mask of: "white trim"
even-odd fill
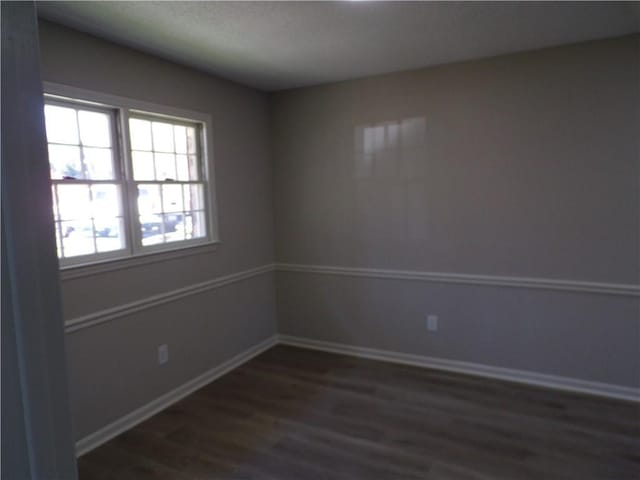
[[[640,297],[640,285],[607,283],[572,280],[520,277],[434,272],[344,267],[277,263],[276,267],[278,271],[289,272],[323,274],[382,279],[387,279],[465,284],[552,290],[585,293],[591,293]]]
[[[185,246],[183,245],[170,251],[152,252],[148,252],[134,256],[128,256],[116,259],[88,264],[61,267],[60,272],[60,279],[63,281],[90,276],[102,273],[130,268],[143,265],[166,261],[193,255],[215,252],[218,248],[219,242],[209,242],[209,243]]]
[[[170,117],[188,121],[211,122],[211,115],[207,113],[168,106],[140,100],[128,97],[119,96],[77,87],[65,84],[43,81],[43,87],[44,93],[77,101],[83,101],[89,104],[120,108],[142,112],[153,112],[154,115],[164,115]]]
[[[395,363],[454,372],[470,375],[497,379],[559,390],[582,393],[615,399],[640,402],[640,388],[636,388],[546,374],[461,361],[362,347],[286,335],[279,335],[279,343],[286,345]]]
[[[640,389],[518,370],[444,359],[341,344],[285,335],[273,335],[265,340],[172,390],[77,441],[76,446],[76,455],[80,456],[103,444],[147,419],[274,346],[280,344],[389,362],[497,379],[560,390],[589,394],[609,398],[640,402]]]
[[[109,321],[130,315],[137,312],[181,299],[185,297],[221,287],[265,273],[270,272],[274,270],[274,264],[268,264],[255,268],[235,273],[167,292],[95,312],[69,320],[65,324],[65,332],[68,334]]]
[[[267,350],[277,344],[277,334],[251,347],[230,359],[144,405],[83,438],[76,442],[76,455],[80,456],[88,452],[163,410],[180,400]]]

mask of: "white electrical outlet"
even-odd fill
[[[168,346],[167,344],[163,344],[158,347],[158,365],[162,365],[168,362],[168,357],[169,353],[168,350]]]
[[[438,316],[436,315],[427,315],[427,321],[426,323],[428,332],[429,331],[434,332],[438,330]]]

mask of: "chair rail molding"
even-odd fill
[[[440,283],[448,283],[505,287],[552,290],[570,292],[640,297],[640,285],[596,282],[561,279],[503,276],[438,272],[379,269],[352,267],[326,266],[282,263],[276,263],[276,270],[284,272],[303,273],[381,279],[386,279]]]
[[[85,328],[94,326],[123,317],[143,310],[179,300],[186,297],[222,287],[263,274],[274,271],[274,264],[267,264],[255,268],[219,277],[203,282],[151,296],[138,300],[88,314],[71,319],[65,322],[65,332],[69,334]]]
[[[497,276],[434,272],[327,266],[277,263],[264,265],[144,298],[70,319],[65,322],[65,330],[67,334],[126,316],[140,311],[184,298],[193,295],[218,288],[273,271],[356,277],[364,278],[441,283],[537,289],[561,291],[567,292],[640,297],[640,285],[537,278]]]

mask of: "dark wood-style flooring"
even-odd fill
[[[130,479],[197,480],[284,479],[288,480],[335,479],[525,480],[529,479],[630,480],[640,479],[640,405],[518,385],[511,383],[282,346],[277,346],[120,436],[79,459],[80,480]]]

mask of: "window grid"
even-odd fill
[[[98,238],[101,234],[96,227],[96,210],[97,200],[94,195],[96,187],[100,185],[112,185],[117,189],[121,188],[116,161],[117,154],[115,138],[115,113],[112,109],[89,107],[63,102],[47,101],[47,105],[73,113],[74,128],[70,129],[74,132],[75,136],[74,140],[48,142],[49,146],[62,146],[77,149],[80,170],[74,175],[65,175],[65,171],[57,172],[61,178],[52,177],[52,191],[54,202],[54,210],[57,248],[61,259],[66,259],[88,255],[103,256],[102,254],[111,251],[123,251],[126,247],[126,239],[119,238],[122,234],[121,222],[122,216],[118,214],[114,215],[111,221],[115,221],[118,226],[116,231],[118,240],[110,247],[98,243]],[[60,188],[64,189],[67,195],[73,188],[86,186],[85,197],[88,202],[86,215],[73,215],[69,218],[61,212]],[[95,143],[85,143],[82,128],[84,121],[81,117],[80,112],[94,113],[105,117],[106,137],[102,145]],[[109,179],[96,179],[94,174],[88,166],[86,159],[86,149],[99,149],[109,152]],[[84,238],[84,242],[68,238],[73,232],[74,236],[80,236]],[[75,251],[69,244],[77,243]],[[91,227],[86,231],[87,224]]]
[[[73,223],[77,225],[88,222],[91,226],[91,233],[93,253],[86,253],[86,255],[100,254],[117,251],[124,252],[127,248],[127,243],[125,239],[124,227],[122,223],[125,219],[122,206],[122,182],[100,181],[70,180],[52,180],[52,194],[54,202],[54,219],[59,240],[58,246],[61,253],[60,258],[69,258],[81,256],[77,253],[73,254],[66,252],[65,241],[69,234],[75,231],[75,225],[71,231],[64,231],[63,227]],[[87,186],[86,197],[89,201],[86,216],[81,215],[66,217],[61,213],[60,208],[61,203],[60,199],[59,188],[70,187],[76,187]],[[115,197],[118,201],[117,210],[110,214],[100,215],[96,209],[99,202],[95,196],[97,188],[101,186],[114,186]],[[116,238],[120,239],[119,246],[110,248],[106,245],[100,245],[99,238],[110,237],[109,233],[116,233]],[[97,219],[109,223],[117,228],[107,230],[97,228],[96,223]]]
[[[152,116],[134,114],[129,117],[129,122],[138,122],[136,128],[130,128],[131,135],[139,134],[145,121],[145,135],[149,136],[148,141],[131,138],[132,157],[137,152],[151,153],[154,180],[136,179],[136,167],[131,168],[139,199],[143,193],[154,190],[144,190],[144,186],[157,186],[158,205],[150,209],[149,216],[158,217],[161,240],[145,241],[144,237],[147,231],[142,222],[143,213],[139,204],[138,217],[143,245],[162,244],[184,241],[206,236],[206,211],[203,207],[203,197],[205,193],[205,182],[200,179],[204,177],[201,151],[197,142],[200,132],[197,124],[184,122],[176,122]],[[166,126],[171,129],[171,148],[158,146],[157,138],[159,125]],[[159,170],[160,155],[172,155],[173,174],[169,176]],[[180,208],[171,208],[167,197],[170,186],[179,187]],[[187,181],[181,178],[178,161],[181,155],[186,162]],[[181,127],[184,144],[184,151],[178,148],[177,131]],[[175,226],[176,214],[182,225],[182,232],[177,232]],[[193,189],[194,185],[199,193],[194,196]],[[148,145],[146,150],[142,144]]]
[[[79,154],[81,178],[75,175],[70,175],[77,180],[117,180],[119,176],[117,165],[115,161],[116,151],[115,113],[114,109],[91,106],[79,105],[61,101],[47,100],[45,104],[55,107],[73,110],[74,114],[76,142],[47,141],[49,146],[70,147],[74,147],[78,149]],[[83,123],[80,118],[80,111],[90,113],[95,113],[104,115],[108,117],[109,139],[109,145],[85,144],[80,126]],[[111,157],[111,174],[110,178],[90,178],[90,170],[87,165],[86,160],[87,149],[92,150],[99,150],[109,152]]]
[[[157,165],[156,158],[155,145],[155,141],[152,123],[149,123],[150,133],[150,138],[152,151],[152,155],[154,168],[154,177],[157,181],[158,179]],[[166,239],[165,224],[165,219],[163,214],[161,214],[161,220],[160,224],[161,228],[161,235],[164,243]],[[163,209],[164,202],[163,193],[163,188],[159,187],[160,197],[160,204],[161,212]],[[137,213],[140,215],[140,212]],[[144,240],[142,243],[144,244]]]
[[[88,178],[89,174],[88,170],[86,166],[84,150],[80,129],[80,125],[79,110],[75,108],[76,124],[76,128],[80,150],[80,155],[81,169],[83,174],[83,178]],[[92,237],[93,243],[94,253],[98,253],[98,248],[96,240],[96,234],[95,223],[93,215],[93,191],[92,184],[88,186],[89,195],[89,199],[91,207],[91,213]],[[113,162],[113,156],[112,158],[112,164]]]
[[[63,265],[81,264],[110,259],[131,257],[139,254],[172,250],[210,241],[210,217],[207,198],[208,188],[203,150],[200,143],[204,130],[200,123],[178,120],[160,115],[131,113],[127,108],[105,107],[85,104],[81,101],[48,99],[45,104],[73,110],[77,140],[67,143],[59,138],[47,143],[51,146],[77,147],[79,156],[80,175],[63,175],[58,167],[51,163],[53,202],[58,252]],[[116,223],[120,249],[105,248],[100,242],[104,217],[99,208],[99,198],[109,198],[110,194],[98,194],[98,185],[112,185],[118,202],[117,209],[113,219]],[[151,184],[157,187],[159,205],[150,209],[150,213],[159,218],[159,241],[145,242],[142,221],[143,212],[139,205],[140,187]],[[82,140],[86,134],[81,112],[86,111],[107,114],[109,129],[109,146],[94,144],[89,136],[89,145]],[[129,121],[139,119],[148,122],[152,150],[134,150]],[[147,151],[153,164],[154,180],[136,180],[132,155],[137,151]],[[69,225],[82,225],[83,233],[92,234],[85,241],[86,251],[72,253],[67,239]],[[86,191],[77,190],[89,203],[79,208],[78,215],[68,213],[71,190],[65,190],[66,200],[61,203],[61,189],[69,185],[86,187]],[[109,151],[109,179],[94,178],[105,175],[104,161],[97,167],[87,165],[86,148]],[[154,122],[170,126],[172,149],[157,145],[153,126]],[[173,155],[172,169],[166,163],[162,172],[157,160],[159,154]],[[58,156],[63,166],[65,153],[60,152]],[[185,135],[180,146],[177,138],[180,134]],[[93,156],[90,161],[100,161],[100,156]],[[159,157],[160,162],[166,162],[168,158]],[[75,158],[68,153],[71,162]],[[96,222],[101,219],[100,229]],[[88,252],[90,243],[92,252]]]

